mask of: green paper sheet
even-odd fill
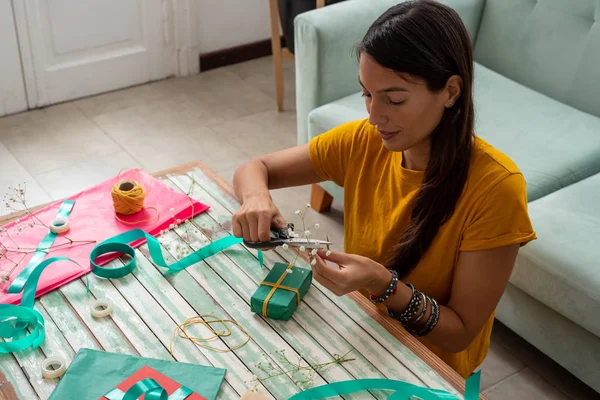
[[[81,399],[98,399],[144,366],[148,366],[176,381],[209,400],[215,400],[220,389],[225,375],[225,369],[208,366],[138,357],[83,348],[78,352],[48,400]]]
[[[283,289],[277,289],[269,301],[267,307],[267,314],[268,318],[278,320],[289,320],[296,309],[298,305],[297,300],[297,296],[295,292]],[[280,285],[291,287],[299,290],[301,300],[307,292],[312,282],[312,270],[298,267],[293,267],[292,272],[287,274]],[[251,298],[251,310],[257,314],[262,315],[264,301],[273,288],[265,285],[260,285]],[[265,282],[276,283],[289,265],[282,263],[276,263],[268,275],[264,279]]]

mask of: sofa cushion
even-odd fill
[[[510,281],[514,285],[554,310],[600,337],[600,276],[599,272],[600,262],[600,206],[600,173],[589,178],[530,203],[529,208],[532,222],[539,239],[531,243],[521,249]]]
[[[522,84],[567,104],[600,117],[600,30],[600,5],[597,0],[487,0],[480,24],[474,51],[476,61]]]
[[[513,159],[525,176],[528,186],[528,199],[532,201],[554,191],[590,176],[600,171],[600,119],[559,102],[513,81],[481,65],[475,64],[474,103],[476,115],[475,131],[480,136]]]

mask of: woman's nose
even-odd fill
[[[381,110],[379,105],[374,101],[372,101],[367,111],[368,111],[369,115],[369,122],[370,124],[375,126],[379,125],[383,125],[387,122],[387,118],[383,112]]]

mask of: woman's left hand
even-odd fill
[[[314,257],[317,263],[312,266],[313,274],[314,279],[338,296],[342,296],[348,293],[361,289],[365,289],[371,293],[378,295],[382,294],[387,288],[392,278],[392,274],[382,265],[366,257],[339,252],[331,252],[328,257],[325,250],[321,250]],[[327,265],[325,261],[329,261],[338,265],[339,269]]]

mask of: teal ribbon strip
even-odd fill
[[[231,246],[242,243],[243,239],[230,236],[224,237],[215,241],[172,264],[168,265],[164,259],[162,254],[160,242],[151,235],[140,229],[134,229],[108,239],[96,246],[90,254],[90,261],[93,273],[99,277],[112,279],[121,278],[133,272],[136,266],[136,254],[134,248],[128,244],[144,238],[147,243],[150,257],[155,264],[161,267],[167,268],[167,274],[178,272],[213,255],[214,255]],[[97,264],[96,260],[101,256],[109,253],[122,253],[127,254],[132,258],[122,266],[114,268],[104,267]],[[262,252],[259,252],[259,261],[262,268],[263,260]]]
[[[137,400],[140,396],[144,395],[144,400],[183,400],[193,394],[193,391],[186,387],[182,386],[169,396],[166,390],[152,378],[147,378],[139,381],[129,389],[125,393],[117,388],[113,389],[103,396],[109,400]]]
[[[50,231],[39,244],[38,248],[26,266],[8,288],[7,293],[23,293],[19,306],[8,304],[0,304],[0,337],[12,340],[0,343],[0,353],[5,354],[22,350],[30,347],[34,349],[40,346],[45,338],[44,320],[41,314],[33,309],[37,287],[41,273],[51,264],[58,261],[74,261],[65,257],[53,257],[42,261],[57,237],[56,233]],[[57,215],[58,218],[65,218],[70,214],[75,201],[68,200],[63,202]],[[30,333],[27,328],[33,326]]]
[[[34,349],[40,346],[45,339],[44,322],[42,315],[33,309],[38,281],[40,276],[44,269],[53,263],[59,261],[74,261],[65,257],[53,257],[43,261],[27,272],[28,279],[23,282],[23,279],[15,280],[8,290],[9,293],[18,293],[23,290],[20,306],[9,304],[0,304],[0,337],[13,340],[6,342],[0,343],[0,353],[4,354],[19,351],[30,347]],[[34,326],[30,334],[27,329],[29,325]]]
[[[306,390],[291,397],[289,400],[317,400],[341,395],[345,395],[370,390],[386,390],[395,391],[386,399],[391,400],[405,400],[414,398],[418,398],[422,400],[460,400],[455,395],[443,390],[427,388],[414,385],[401,381],[385,379],[358,379],[358,380],[338,382],[328,384]],[[478,400],[480,388],[480,371],[479,371],[466,380],[464,400]]]
[[[18,293],[25,284],[33,271],[47,255],[47,251],[53,244],[58,235],[50,230],[49,230],[46,236],[42,239],[33,255],[26,266],[16,278],[8,289],[8,293]],[[67,218],[74,207],[75,202],[71,200],[64,200],[60,207],[56,218]]]

